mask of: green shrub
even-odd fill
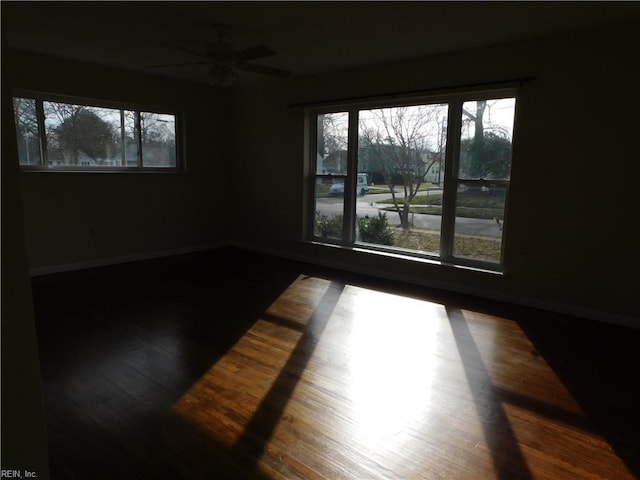
[[[336,215],[330,216],[316,211],[316,218],[315,233],[319,236],[323,237],[340,238],[342,237],[343,215]]]
[[[364,242],[385,245],[393,245],[393,231],[389,224],[385,213],[379,212],[377,217],[369,217],[368,215],[363,217],[357,217],[357,225],[359,232],[359,240]]]

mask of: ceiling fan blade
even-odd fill
[[[292,73],[286,70],[270,67],[252,64],[246,63],[240,63],[236,65],[236,69],[262,74],[280,77],[284,77],[288,76]]]
[[[173,67],[177,66],[196,65],[208,65],[211,63],[209,62],[183,62],[179,63],[166,64],[152,65],[145,67],[147,68],[154,68]]]
[[[209,57],[203,53],[192,50],[184,47],[172,45],[171,48],[177,49],[195,56],[200,57],[198,58],[208,59]]]
[[[243,62],[257,59],[275,55],[275,52],[265,46],[257,46],[237,52],[237,58],[239,62]]]

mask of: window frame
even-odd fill
[[[305,210],[305,240],[312,243],[355,250],[360,252],[385,254],[391,256],[494,273],[505,273],[505,250],[507,235],[507,222],[511,176],[507,180],[462,179],[459,174],[463,103],[473,101],[513,98],[515,102],[511,145],[515,143],[519,85],[474,89],[457,89],[443,93],[401,95],[385,98],[328,103],[306,106],[305,112],[308,128],[307,134],[308,144],[306,150],[309,173],[305,197],[308,201],[308,206]],[[356,203],[357,199],[356,188],[358,161],[359,112],[363,110],[439,103],[448,104],[446,143],[444,167],[441,171],[443,177],[443,193],[439,253],[434,253],[362,242],[355,240]],[[348,112],[347,174],[345,179],[343,211],[343,233],[340,239],[315,235],[316,211],[316,179],[332,175],[317,173],[317,115]],[[504,219],[502,223],[500,257],[497,262],[454,256],[455,224],[456,220],[455,211],[459,184],[483,184],[498,184],[505,188]],[[511,168],[513,164],[513,151],[512,147]]]
[[[39,134],[38,138],[40,150],[40,163],[36,165],[18,164],[21,172],[76,173],[179,173],[185,171],[184,150],[183,113],[178,109],[155,105],[139,104],[98,99],[59,94],[51,94],[19,89],[13,89],[12,94],[12,103],[15,98],[34,100],[36,105],[36,111]],[[146,113],[172,115],[175,120],[175,149],[176,165],[164,167],[152,166],[143,166],[142,138],[137,139],[138,147],[137,164],[130,166],[107,166],[93,167],[78,165],[74,165],[50,167],[47,164],[47,144],[45,124],[44,102],[64,103],[88,107],[111,109],[123,111],[133,111],[136,115],[136,121],[139,125],[141,114]]]

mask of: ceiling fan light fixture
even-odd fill
[[[281,69],[263,65],[250,63],[252,61],[275,55],[274,51],[263,45],[256,46],[238,51],[235,47],[225,41],[224,37],[228,30],[228,26],[217,24],[211,25],[218,34],[218,40],[205,45],[204,52],[182,47],[174,47],[200,59],[199,60],[155,65],[151,65],[146,68],[166,68],[193,65],[208,65],[206,80],[208,84],[214,87],[229,87],[237,85],[239,80],[237,71],[246,71],[251,73],[279,77],[289,76],[291,72]]]
[[[210,70],[208,76],[208,81],[210,85],[217,87],[225,87],[232,86],[236,84],[238,79],[237,74],[231,65],[213,65]]]

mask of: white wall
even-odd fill
[[[584,31],[560,37],[435,56],[428,58],[255,86],[240,90],[235,107],[235,177],[248,187],[242,214],[234,217],[235,242],[248,247],[429,285],[445,287],[640,327],[636,276],[640,261],[637,237],[632,234],[637,217],[638,125],[640,74],[637,53],[640,44],[637,26],[633,22],[608,28]],[[506,274],[500,277],[445,266],[411,262],[303,243],[304,133],[302,109],[286,107],[291,103],[323,100],[503,80],[531,75],[537,79],[523,86],[518,101],[510,203],[507,217]],[[611,169],[609,174],[602,176],[602,168]]]
[[[14,60],[3,72],[3,82],[7,80],[13,88],[145,105],[155,105],[183,109],[186,124],[185,155],[187,170],[181,173],[101,173],[21,172],[21,182],[29,262],[31,272],[46,272],[189,250],[224,243],[226,230],[225,211],[221,206],[228,198],[231,161],[229,157],[230,97],[203,85],[172,80],[22,52],[15,52]]]

